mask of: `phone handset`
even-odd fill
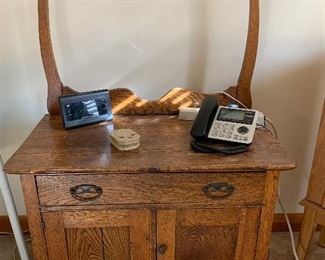
[[[201,152],[209,153],[213,153],[217,152],[227,154],[235,154],[247,151],[247,146],[251,143],[255,129],[258,115],[258,111],[247,109],[231,108],[218,105],[218,100],[216,96],[207,96],[202,102],[200,110],[193,124],[191,131],[191,135],[193,139],[191,144],[194,149]]]
[[[216,96],[208,96],[202,101],[200,109],[193,124],[191,131],[191,136],[196,139],[199,140],[204,139],[202,138],[207,138],[209,130],[212,124],[212,121],[218,108],[218,100]]]

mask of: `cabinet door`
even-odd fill
[[[42,214],[49,260],[53,260],[74,259],[78,260],[89,259],[95,260],[96,259],[139,259],[144,260],[152,258],[152,227],[152,213],[148,210],[105,210],[103,211],[75,211],[47,212]]]
[[[157,210],[157,259],[171,259],[188,260],[193,259],[197,260],[202,259],[216,259],[220,260],[241,259],[254,259],[258,227],[258,221],[260,213],[260,209],[256,208],[239,208],[235,209],[190,209],[168,210]]]

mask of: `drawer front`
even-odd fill
[[[43,206],[103,205],[108,204],[116,205],[117,204],[200,204],[219,205],[217,204],[238,205],[261,204],[263,197],[266,173],[261,172],[259,173],[228,173],[206,174],[201,173],[193,174],[120,174],[98,175],[76,175],[54,176],[36,176],[40,203]]]

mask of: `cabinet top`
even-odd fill
[[[295,168],[295,161],[272,136],[268,131],[261,129],[256,130],[253,142],[248,148],[248,152],[236,155],[204,154],[193,151],[190,146],[190,131],[192,122],[179,120],[175,117],[167,116],[115,116],[113,122],[69,130],[64,130],[60,116],[53,116],[45,115],[22,145],[4,166],[4,172],[11,174],[26,174],[97,173],[107,174],[112,173],[120,173],[193,172],[250,171],[281,170],[287,170]],[[131,128],[140,134],[140,147],[131,151],[120,151],[111,146],[108,134],[114,128]]]

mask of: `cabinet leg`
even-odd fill
[[[318,245],[325,248],[325,225],[324,227],[322,224],[321,229],[319,240]]]
[[[304,212],[304,216],[302,225],[301,230],[299,236],[297,248],[297,253],[300,260],[304,260],[313,234],[315,230],[317,225],[315,222],[316,212],[310,208],[306,207]]]
[[[278,179],[279,173],[275,171],[272,171],[267,173],[266,185],[265,188],[263,202],[264,206],[262,208],[260,218],[260,222],[257,241],[257,245],[255,259],[258,260],[264,260],[268,259],[269,251],[269,244],[271,236],[272,229],[272,225],[274,213],[274,209],[276,201],[277,195]]]

